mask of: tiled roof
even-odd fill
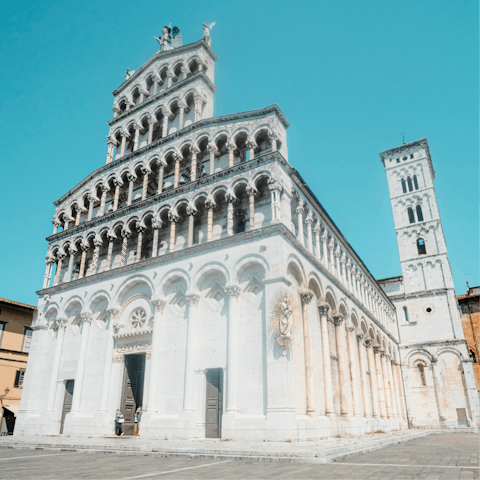
[[[18,306],[30,309],[35,310],[37,307],[19,302],[2,298],[0,298],[0,303],[3,303]]]

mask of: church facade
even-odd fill
[[[394,150],[382,153],[390,189],[398,198],[393,206],[402,257],[402,277],[377,282],[289,160],[287,144],[288,122],[277,105],[220,117],[213,117],[215,54],[211,48],[210,25],[204,25],[204,38],[184,47],[177,31],[164,28],[160,50],[135,72],[128,72],[124,83],[114,93],[114,116],[109,122],[107,161],[55,203],[54,228],[49,243],[43,282],[15,435],[58,434],[92,436],[113,434],[116,408],[125,413],[124,434],[133,434],[135,410],[142,408],[141,435],[154,438],[216,437],[251,440],[295,440],[421,427],[478,428],[478,396],[455,305],[453,283],[434,194],[431,161],[425,141],[398,148],[413,158],[397,166]],[[425,217],[412,227],[404,221],[405,204],[416,206],[415,194],[396,192],[405,169],[415,171]],[[417,259],[409,243],[420,233],[427,243],[428,255]],[[434,310],[404,326],[403,307],[409,308],[411,322],[427,300]],[[421,263],[434,265],[425,269],[431,282],[420,284],[416,273]],[[422,371],[428,386],[416,385]],[[431,318],[442,327],[431,328]]]

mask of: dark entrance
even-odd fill
[[[223,407],[222,403],[223,395],[223,369],[208,369],[206,376],[206,429],[205,438],[221,438],[221,427],[222,411]]]
[[[121,411],[125,420],[122,426],[124,435],[134,435],[135,412],[137,408],[143,406],[144,377],[145,371],[145,355],[125,355],[125,368],[123,394]]]
[[[61,420],[60,433],[61,434],[63,433],[65,418],[67,414],[71,411],[72,403],[74,388],[74,380],[66,380],[65,393]]]

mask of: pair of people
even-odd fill
[[[122,425],[125,421],[124,416],[121,411],[117,408],[115,419],[115,434],[118,436],[123,436],[124,434],[122,427]],[[139,435],[139,425],[141,420],[142,412],[141,407],[138,407],[135,413],[134,435],[137,436]]]

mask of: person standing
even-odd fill
[[[138,436],[139,434],[139,426],[141,419],[142,411],[141,407],[138,407],[135,414],[135,433],[134,431],[135,436]]]
[[[121,413],[119,409],[116,410],[115,423],[115,434],[118,436],[123,436],[122,425],[124,422],[124,417],[122,413]]]

